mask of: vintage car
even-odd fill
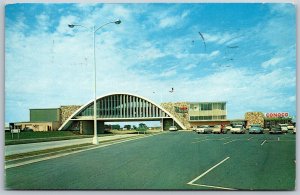
[[[292,124],[288,124],[287,126],[288,130],[294,130],[294,126]]]
[[[200,125],[202,126],[197,126],[196,131],[198,134],[203,133],[203,134],[208,133],[212,133],[212,128],[208,125]]]
[[[225,128],[226,132],[231,130],[232,128],[232,126],[230,125],[226,125]]]
[[[271,134],[282,134],[283,133],[282,130],[281,126],[277,125],[276,126],[272,126],[269,132]]]
[[[263,129],[260,124],[252,124],[249,129],[249,134],[262,134],[263,133]]]
[[[212,133],[213,133],[216,134],[214,133],[220,134],[222,132],[221,129],[221,125],[215,125],[212,129]]]
[[[177,131],[178,130],[176,126],[170,126],[169,129],[169,131]]]
[[[232,134],[237,134],[235,133],[244,134],[245,132],[245,127],[244,129],[243,125],[233,125],[233,126],[230,131]]]
[[[280,128],[281,126],[282,133],[287,133],[288,131],[288,125],[286,124],[279,124]]]

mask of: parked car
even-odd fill
[[[293,132],[295,135],[296,133],[296,127],[294,127]]]
[[[215,125],[212,130],[212,133],[216,133],[220,134],[221,132],[221,125]]]
[[[253,134],[251,133],[259,134],[257,133],[262,134],[264,130],[263,129],[260,124],[252,124],[249,130],[249,134]]]
[[[282,132],[283,134],[282,129],[280,125],[275,125],[277,126],[272,126],[269,132],[271,134],[282,134]]]
[[[178,130],[176,126],[170,126],[169,129],[169,131],[177,131]]]
[[[292,124],[288,124],[287,127],[288,130],[294,130],[294,126]]]
[[[209,125],[200,125],[202,126],[197,126],[196,131],[198,134],[203,133],[203,134],[208,133],[212,133],[212,127],[211,129]]]
[[[288,131],[288,125],[286,124],[279,124],[279,125],[281,128],[282,133],[287,133]]]
[[[230,131],[232,134],[237,134],[235,133],[244,134],[245,132],[245,127],[244,129],[243,125],[233,125],[233,126]]]
[[[229,131],[231,131],[232,127],[231,125],[226,125],[225,128],[226,132]]]

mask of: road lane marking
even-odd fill
[[[230,188],[218,186],[207,185],[201,184],[195,184],[191,183],[188,185],[191,185],[203,187],[213,188],[217,189],[228,190],[238,190],[236,189]]]
[[[223,144],[227,144],[232,142],[237,140],[232,140]]]
[[[250,140],[255,137],[251,137],[247,140]]]
[[[204,140],[200,140],[198,141],[192,142],[193,144],[202,142],[203,141],[207,141],[205,138]]]
[[[261,144],[261,146],[265,144],[264,143],[268,140],[264,140]]]
[[[192,183],[198,180],[204,176],[218,166],[223,163],[231,157],[226,157],[226,158],[215,165],[200,175],[191,181],[186,184],[194,184]]]

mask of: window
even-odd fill
[[[201,110],[212,110],[212,103],[202,103],[201,105],[200,103]]]

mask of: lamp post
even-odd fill
[[[79,27],[87,28],[86,29],[92,32],[93,36],[93,53],[94,71],[94,134],[92,142],[94,145],[98,145],[99,144],[98,140],[97,131],[97,116],[96,99],[96,63],[95,46],[95,35],[98,30],[105,26],[109,24],[120,24],[121,22],[121,20],[117,20],[115,21],[106,23],[97,28],[96,29],[94,25],[92,28],[89,28],[85,26],[78,24],[68,24],[69,29],[70,28]]]
[[[173,115],[175,116],[175,104],[173,101],[172,105],[173,103],[174,105],[171,106],[173,106]],[[172,94],[173,94],[174,90],[173,86],[171,89],[171,91],[168,91]],[[174,125],[174,117],[173,119],[173,127]],[[173,100],[173,96],[172,95],[172,100]]]

